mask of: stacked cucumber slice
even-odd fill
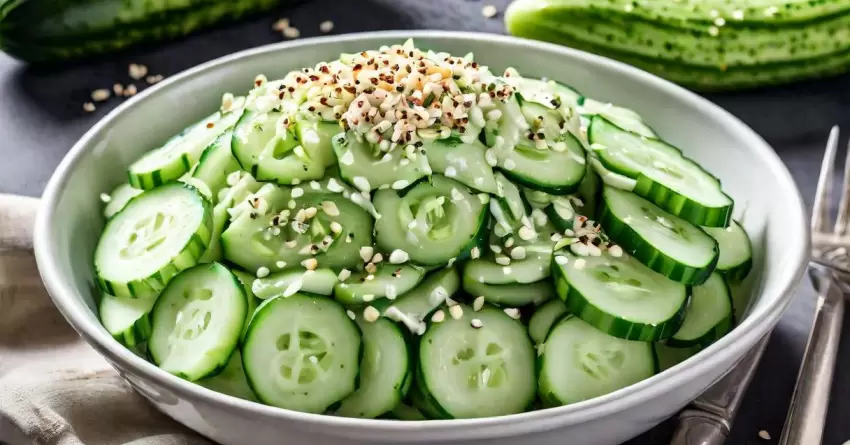
[[[421,51],[407,43],[352,55],[270,81],[258,75],[254,89],[242,98],[224,95],[222,108],[140,158],[128,168],[129,181],[104,196],[106,224],[93,257],[101,318],[105,331],[167,372],[210,389],[255,402],[298,411],[350,417],[416,420],[497,416],[587,400],[633,384],[683,360],[727,334],[735,324],[729,283],[742,282],[752,267],[752,245],[742,226],[731,218],[733,203],[717,179],[649,127],[637,112],[585,97],[573,88],[551,80],[524,78],[512,69],[498,77],[468,57]]]

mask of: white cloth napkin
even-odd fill
[[[0,194],[0,441],[10,445],[120,445],[206,445],[210,442],[158,412],[122,380],[110,365],[82,340],[54,307],[41,282],[31,249],[33,224],[37,199]]]

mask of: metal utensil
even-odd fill
[[[845,307],[844,296],[834,270],[827,269],[822,274],[813,274],[817,269],[810,269],[810,275],[818,292],[814,322],[811,330],[783,431],[780,440],[780,445],[816,445],[821,443],[840,337]],[[829,203],[834,175],[834,164],[838,143],[838,126],[831,131],[818,182],[811,224],[813,238],[823,238],[830,235],[840,237],[847,236],[850,205],[850,152],[846,157],[842,190],[836,220],[831,231],[827,226],[829,219]],[[812,256],[819,263],[846,270],[850,267],[850,257],[845,247],[820,244],[813,248]]]

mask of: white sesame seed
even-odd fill
[[[359,253],[361,258],[365,262],[369,262],[369,261],[372,257],[374,253],[374,250],[372,246],[363,246],[359,249]]]
[[[372,306],[368,306],[364,311],[364,317],[366,321],[372,323],[376,321],[380,317],[380,313],[376,308]]]
[[[502,270],[503,274],[505,275],[509,275],[513,272],[512,271],[511,267],[503,267]]]
[[[764,440],[771,440],[771,435],[765,430],[760,430],[758,434],[759,437]]]
[[[110,195],[105,193],[101,193],[100,196],[101,201],[104,203],[108,203],[111,201],[111,197]]]
[[[338,279],[341,281],[345,281],[347,279],[351,276],[351,271],[347,269],[343,268],[338,275]]]
[[[283,261],[277,261],[276,264],[277,268],[282,269],[286,266],[287,263]]]
[[[449,259],[447,263],[446,268],[452,267],[456,260],[456,257],[453,257]]]
[[[367,278],[367,280],[371,280],[375,278],[372,274],[376,273],[377,269],[377,266],[373,263],[369,262],[370,263],[367,263],[364,269],[370,274]]]
[[[263,266],[257,269],[256,274],[257,278],[263,278],[269,275],[270,271],[268,268]]]
[[[96,108],[94,104],[90,102],[87,102],[83,104],[83,107],[84,111],[88,112],[92,112],[95,111]]]
[[[587,261],[582,258],[579,258],[574,261],[573,266],[575,269],[579,270],[583,269]]]
[[[501,253],[502,250],[500,246],[494,244],[489,246],[491,251],[496,254]]]
[[[515,308],[506,308],[502,311],[506,314],[513,319],[519,319],[520,317],[520,313],[519,309]]]
[[[390,264],[401,264],[406,262],[409,260],[409,256],[404,250],[396,249],[391,252],[389,259]]]
[[[372,258],[371,262],[375,264],[377,264],[383,261],[383,257],[381,253],[376,253]]]
[[[123,85],[119,83],[115,83],[112,89],[115,96],[122,96],[123,92]]]
[[[507,159],[504,163],[504,168],[509,171],[513,170],[516,166],[515,162],[511,159]]]
[[[487,149],[485,152],[485,159],[488,165],[492,167],[496,166],[498,161],[494,150],[492,149]]]
[[[474,300],[473,304],[473,308],[476,313],[482,309],[485,302],[485,297],[483,296],[479,296]]]
[[[494,109],[494,110],[489,111],[486,116],[487,121],[495,121],[499,120],[502,116],[502,112],[498,109]]]
[[[291,192],[291,196],[294,198],[298,198],[304,195],[304,193],[303,189],[296,187],[297,188],[293,188]]]
[[[564,265],[567,264],[568,260],[567,257],[559,255],[554,257],[556,263],[560,265]]]
[[[158,74],[156,75],[150,75],[145,77],[145,82],[151,85],[158,83],[162,81],[164,77],[162,75]]]
[[[571,251],[577,255],[583,256],[587,256],[589,255],[589,251],[587,245],[583,243],[577,242],[570,244],[570,247]]]
[[[524,247],[520,246],[517,247],[511,250],[510,254],[512,259],[520,260],[525,258],[526,256],[526,251]]]
[[[440,323],[444,321],[445,319],[445,314],[443,310],[439,310],[435,312],[431,318],[432,321],[436,323]]]
[[[354,158],[353,153],[349,150],[347,150],[340,158],[339,160],[341,164],[346,165],[352,165],[354,162]]]
[[[318,209],[314,207],[311,207],[304,209],[306,218],[309,219],[313,218],[318,213]]]
[[[397,180],[392,184],[392,188],[396,190],[400,190],[403,189],[409,185],[409,181],[403,180]]]
[[[362,300],[365,302],[371,302],[373,299],[374,301],[375,296],[374,294],[365,294],[362,296]]]
[[[300,32],[297,28],[293,27],[290,27],[283,29],[282,34],[283,32],[284,37],[291,39],[295,39],[299,37],[300,36]]]
[[[477,195],[479,199],[482,204],[488,204],[490,201],[490,195],[486,193],[481,193]]]
[[[334,221],[330,223],[330,228],[332,232],[337,234],[341,232],[343,228],[342,227],[338,222]]]
[[[712,26],[710,27],[709,27],[708,31],[711,36],[717,36],[719,33],[719,28],[715,27],[717,26]]]
[[[347,310],[346,313],[351,320],[355,320],[356,319],[356,315],[353,311],[349,310]]]
[[[353,178],[353,184],[360,190],[365,192],[369,192],[371,189],[369,181],[364,177],[360,176],[357,176]]]
[[[505,242],[504,245],[506,248],[509,248],[513,246],[515,242],[514,238],[511,236],[512,237],[508,237]]]
[[[724,18],[720,17],[719,17],[714,20],[714,24],[719,27],[720,27],[724,26],[726,22]]]
[[[470,255],[472,259],[476,259],[480,257],[480,248],[476,246],[477,247],[473,247],[470,252]]]
[[[519,229],[518,233],[521,239],[525,240],[527,241],[532,239],[536,236],[536,232],[532,229],[527,226],[524,226]]]
[[[334,27],[334,23],[329,20],[327,20],[320,23],[319,28],[322,33],[328,33],[332,31]]]
[[[290,27],[290,22],[288,18],[282,18],[280,19],[279,19],[273,23],[272,28],[274,31],[281,32],[285,29],[289,27]]]
[[[463,311],[462,307],[458,305],[454,305],[449,308],[449,310],[450,314],[453,319],[458,320],[462,318],[463,316]]]
[[[129,84],[124,88],[123,95],[125,97],[129,97],[134,96],[137,92],[137,87],[133,84]]]
[[[327,186],[330,191],[335,193],[339,193],[344,191],[344,189],[334,178],[330,178]]]
[[[498,14],[498,10],[495,6],[491,5],[485,5],[482,9],[482,15],[486,18],[492,18],[494,17]]]
[[[473,328],[478,329],[482,327],[483,327],[483,322],[480,320],[476,318],[474,319],[472,319],[470,323]]]
[[[139,64],[131,63],[128,68],[128,73],[131,78],[135,80],[139,80],[145,77],[148,73],[148,69],[145,65]]]
[[[314,270],[318,267],[318,263],[316,259],[314,258],[310,258],[305,260],[300,263],[308,270]]]
[[[91,97],[95,102],[101,102],[107,100],[111,94],[109,90],[104,88],[100,88],[93,91],[92,90]]]
[[[611,256],[617,257],[621,257],[624,253],[622,249],[619,245],[612,245],[612,246],[608,248],[608,250]]]
[[[510,265],[511,261],[509,257],[502,255],[497,255],[495,259],[495,261],[497,264],[505,266]]]

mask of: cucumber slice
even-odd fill
[[[211,144],[204,150],[199,160],[192,173],[192,177],[203,182],[207,186],[213,197],[217,197],[220,190],[226,186],[228,175],[238,170],[240,166],[233,157],[231,149],[232,132],[228,130],[223,133]]]
[[[447,267],[430,273],[414,288],[397,299],[382,312],[384,316],[398,322],[403,323],[411,332],[419,334],[425,331],[424,321],[449,298],[456,294],[460,288],[460,277],[455,267]]]
[[[343,399],[335,414],[346,417],[375,418],[393,409],[404,399],[413,381],[412,362],[412,353],[403,333],[397,325],[388,319],[381,318],[371,323],[358,318],[357,323],[362,334],[363,356],[360,365],[360,386],[354,393]]]
[[[282,267],[296,267],[306,260],[315,259],[317,268],[352,268],[362,261],[359,254],[360,246],[372,246],[372,219],[362,208],[339,194],[317,193],[307,192],[295,198],[296,190],[304,191],[303,187],[292,188],[292,193],[281,191],[280,196],[289,196],[290,199],[268,199],[266,213],[260,215],[258,210],[241,214],[222,234],[221,241],[226,259],[254,273],[263,268],[270,270],[278,270]],[[315,216],[298,223],[299,215],[306,215],[308,211]]]
[[[384,414],[382,418],[395,420],[408,421],[417,421],[428,420],[420,411],[415,408],[404,403],[400,403],[390,411]]]
[[[393,190],[387,189],[376,191],[373,202],[381,217],[375,224],[376,240],[380,250],[388,252],[400,250],[406,253],[411,261],[423,265],[442,265],[454,259],[459,261],[468,258],[473,247],[482,247],[487,231],[488,213],[479,198],[471,193],[467,187],[458,182],[440,175],[434,175],[429,182],[421,182],[413,187],[402,197]]]
[[[533,403],[536,388],[534,362],[534,349],[523,325],[495,307],[487,306],[476,312],[471,307],[461,305],[463,315],[458,319],[447,317],[443,322],[431,324],[419,343],[418,364],[416,385],[419,392],[429,403],[417,407],[432,418],[472,418],[504,415],[522,412]]]
[[[185,270],[175,277],[161,293],[152,312],[152,332],[148,345],[151,360],[160,368],[179,377],[192,381],[216,374],[227,364],[240,339],[248,311],[247,299],[241,282],[223,265],[214,263],[201,265]]]
[[[636,180],[634,192],[669,212],[697,225],[716,227],[725,227],[730,219],[733,202],[721,189],[719,181],[691,160],[684,157],[678,149],[659,140],[650,139],[625,131],[600,116],[596,116],[592,120],[587,134],[592,147],[602,164],[609,170]]]
[[[577,317],[567,316],[554,326],[545,341],[539,361],[539,395],[546,406],[557,406],[571,404],[608,394],[648,378],[655,374],[656,362],[651,343],[626,340],[610,336],[594,328]]]
[[[596,219],[599,206],[602,184],[601,178],[594,168],[588,163],[585,175],[580,184],[577,194],[581,201],[581,205],[574,203],[575,210],[580,214],[592,219]]]
[[[384,185],[399,189],[414,183],[432,172],[426,156],[418,149],[409,152],[400,146],[386,152],[377,147],[373,147],[357,133],[350,132],[337,134],[333,139],[333,149],[337,159],[341,177],[362,192],[376,189]]]
[[[463,269],[464,279],[472,280],[485,284],[498,285],[516,283],[533,283],[549,277],[551,271],[552,247],[550,242],[549,244],[535,244],[527,246],[513,246],[512,255],[520,248],[523,253],[524,259],[514,260],[507,265],[503,265],[496,262],[493,255],[489,254],[486,258],[474,259],[466,262]]]
[[[212,212],[212,217],[213,229],[208,248],[199,259],[199,263],[217,262],[223,260],[223,253],[220,241],[222,233],[229,220],[231,208],[238,203],[242,203],[248,196],[257,192],[262,185],[253,179],[249,174],[242,172],[238,173],[234,172],[232,177],[237,180],[236,184],[232,187],[220,189],[219,194],[220,197]]]
[[[632,193],[605,186],[602,193],[603,199],[599,220],[609,237],[646,266],[672,280],[691,285],[701,284],[709,277],[718,261],[718,243],[703,230],[676,216],[668,213],[646,200]]]
[[[554,227],[560,231],[573,230],[575,217],[578,216],[577,210],[575,208],[572,200],[567,197],[557,197],[552,200],[552,204],[545,209],[545,213]]]
[[[254,282],[255,282],[257,278],[245,272],[234,269],[230,271],[235,275],[242,286],[245,293],[247,305],[246,317],[242,332],[240,336],[240,342],[244,339],[250,321],[259,304],[259,300],[252,290]]]
[[[343,305],[359,305],[383,298],[393,300],[417,286],[424,276],[425,271],[418,267],[406,264],[399,265],[382,262],[373,273],[362,271],[351,274],[349,278],[335,284],[333,290],[334,298]]]
[[[522,218],[527,216],[530,211],[530,207],[525,201],[518,187],[501,173],[496,173],[495,177],[497,188],[497,195],[495,199],[490,201],[490,205],[491,211],[497,223],[502,226],[510,232],[514,231],[520,227],[522,223]]]
[[[298,139],[294,129],[294,122],[290,122],[289,117],[280,112],[271,112],[265,113],[254,110],[246,110],[235,125],[231,145],[234,156],[242,168],[261,181],[271,181],[281,184],[293,184],[297,182],[322,178],[325,171],[325,163],[321,153],[308,152]]]
[[[212,225],[209,202],[193,187],[174,182],[146,192],[132,199],[123,209],[107,222],[98,242],[94,257],[94,265],[99,287],[106,293],[119,297],[139,297],[156,293],[162,290],[175,274],[196,264],[198,259],[206,249],[210,241]]]
[[[146,341],[149,337],[152,329],[149,315],[157,299],[156,294],[142,298],[121,298],[106,294],[102,294],[98,307],[99,317],[105,329],[117,340],[124,345],[131,348]]]
[[[627,254],[617,257],[606,252],[599,256],[578,257],[564,251],[556,252],[552,266],[556,290],[561,299],[565,301],[569,311],[594,327],[610,335],[630,340],[653,341],[670,337],[680,328],[690,299],[688,288],[684,285],[670,280],[651,270]]]
[[[703,285],[693,286],[691,302],[687,310],[683,324],[675,334],[667,340],[667,344],[672,347],[707,346],[731,331],[734,324],[733,306],[731,292],[726,282],[722,276],[716,273],[711,275]]]
[[[199,159],[203,151],[210,144],[221,134],[232,127],[241,116],[241,109],[222,115],[219,111],[194,124],[169,140],[161,147],[148,152],[132,164],[128,169],[129,182],[134,188],[148,190],[171,181],[176,180],[186,174]]]
[[[633,110],[598,101],[587,97],[582,97],[579,101],[579,113],[589,118],[595,115],[601,116],[626,131],[650,138],[657,138],[656,132],[644,122],[641,116]]]
[[[684,348],[676,348],[668,346],[662,343],[654,343],[653,345],[658,363],[659,372],[662,372],[679,364],[696,354],[701,350],[701,347],[695,346]]]
[[[497,151],[498,167],[513,181],[526,187],[558,195],[569,194],[577,190],[586,170],[585,152],[580,142],[570,134],[563,134],[553,143],[557,148],[549,148],[543,150],[525,145],[517,145],[511,150]]]
[[[469,277],[464,274],[462,282],[463,288],[465,292],[473,296],[483,296],[486,302],[496,305],[508,307],[521,307],[530,304],[538,305],[556,297],[556,293],[550,280],[544,280],[533,283],[525,284],[509,284],[493,285],[482,283]]]
[[[282,408],[311,413],[323,413],[331,406],[353,393],[357,386],[361,348],[361,338],[359,330],[353,321],[347,316],[344,308],[328,298],[296,293],[288,297],[279,297],[268,300],[260,306],[251,321],[242,351],[244,369],[250,386],[263,403]]]
[[[197,384],[217,392],[250,401],[255,402],[259,402],[248,384],[243,368],[241,354],[238,348],[232,355],[228,363],[219,374],[196,381]]]
[[[567,313],[567,308],[561,300],[557,299],[553,299],[540,306],[534,311],[528,325],[529,335],[536,345],[544,343],[548,334],[555,323]]]
[[[265,277],[254,280],[252,289],[257,297],[263,300],[270,299],[281,295],[285,297],[299,291],[328,296],[332,295],[334,287],[339,281],[336,273],[332,269],[322,268],[323,269],[309,270],[295,269],[282,271]]]
[[[104,207],[103,214],[107,220],[123,209],[130,200],[143,192],[144,191],[133,187],[130,184],[126,183],[117,187],[109,194],[109,198]]]
[[[327,121],[309,120],[299,115],[295,121],[297,137],[305,151],[313,155],[320,163],[326,167],[330,167],[336,163],[336,159],[333,152],[333,137],[342,131],[340,124],[335,121]]]
[[[720,253],[716,268],[716,271],[722,275],[732,283],[740,283],[746,278],[752,268],[752,247],[750,239],[739,223],[733,220],[727,228],[702,227],[706,232],[718,242]]]
[[[497,190],[492,166],[487,161],[486,152],[488,148],[479,142],[465,143],[458,138],[452,137],[446,139],[437,139],[425,146],[428,161],[433,172],[441,174],[454,179],[474,189],[487,193],[497,194]]]

